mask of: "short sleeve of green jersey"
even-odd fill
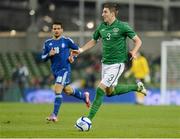
[[[136,35],[135,31],[126,23],[124,23],[124,32],[126,35],[127,36],[131,39]]]
[[[96,29],[94,33],[93,34],[93,39],[97,41],[100,37],[100,26],[102,25],[99,25]]]

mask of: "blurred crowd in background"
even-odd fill
[[[1,74],[0,79],[0,100],[3,101],[7,101],[9,100],[14,101],[18,101],[21,99],[25,99],[25,94],[27,89],[42,89],[44,88],[49,89],[49,88],[53,89],[54,79],[54,78],[50,71],[50,67],[48,68],[49,72],[47,75],[41,76],[33,76],[29,74],[29,70],[28,67],[20,63],[16,63],[18,64],[12,69],[10,78],[3,77]],[[101,62],[101,55],[96,55],[89,53],[88,54],[84,54],[78,57],[74,63],[72,65],[72,76],[71,85],[78,88],[82,89],[87,88],[94,88],[97,86],[97,82],[100,80]],[[149,57],[145,55],[149,63],[150,67],[150,75],[151,81],[147,85],[148,88],[159,88],[160,86],[160,58],[156,59],[152,61]],[[132,74],[130,77],[126,78],[123,73],[123,78],[118,82],[135,82],[136,80],[134,76]],[[124,73],[128,71],[131,66],[130,64],[127,64],[126,69]],[[46,64],[40,62],[36,60],[37,63],[41,65],[42,64]]]

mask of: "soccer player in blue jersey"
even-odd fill
[[[62,36],[63,31],[63,27],[62,23],[58,22],[54,22],[52,26],[52,30],[53,36],[52,38],[45,41],[43,48],[43,52],[41,56],[41,59],[46,62],[49,58],[51,62],[51,70],[54,76],[55,80],[55,94],[54,109],[50,116],[46,118],[49,121],[57,122],[58,120],[57,116],[62,102],[62,91],[69,95],[71,95],[79,99],[83,100],[89,109],[90,105],[89,93],[87,92],[82,93],[82,92],[75,88],[73,88],[69,85],[70,83],[71,66],[69,65],[74,61],[74,57],[70,55],[70,51],[73,50],[77,50],[79,49],[77,45],[69,38]]]

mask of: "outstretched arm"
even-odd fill
[[[76,56],[80,54],[81,53],[82,53],[91,48],[95,46],[97,42],[95,41],[97,40],[92,40],[94,39],[91,40],[88,42],[83,46],[77,50],[72,50],[72,53],[71,54],[75,56],[76,54]]]

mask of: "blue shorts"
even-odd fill
[[[58,71],[54,74],[55,79],[55,83],[61,84],[61,85],[65,86],[69,84],[70,84],[71,79],[70,81],[70,75],[71,75],[70,71],[66,70],[60,70]]]

